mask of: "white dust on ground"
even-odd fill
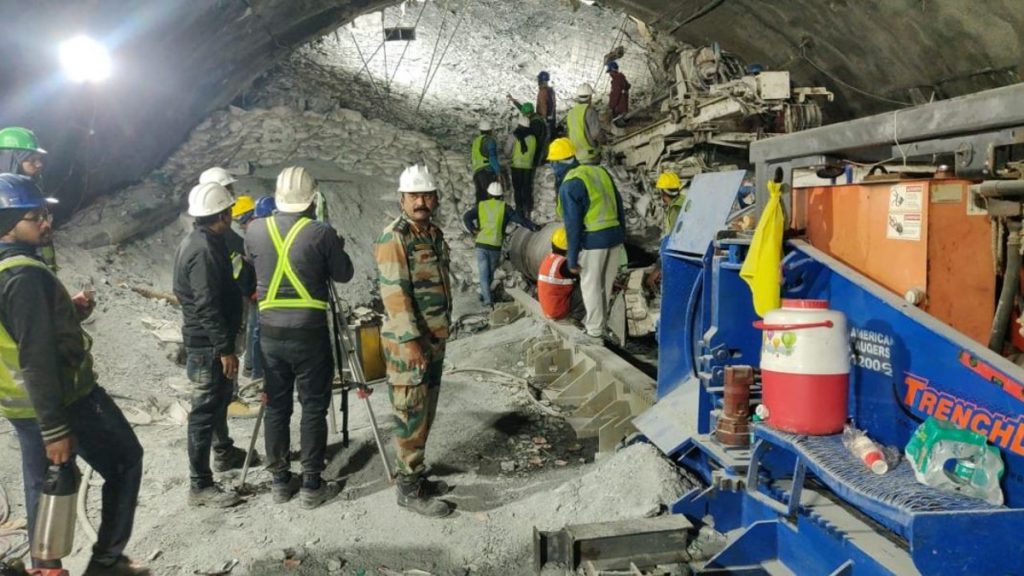
[[[258,468],[248,480],[259,485],[259,493],[242,505],[226,511],[188,508],[185,427],[167,420],[152,407],[188,397],[169,386],[176,378],[181,385],[184,371],[166,358],[167,351],[139,327],[136,317],[174,318],[173,309],[129,292],[100,285],[96,287],[102,304],[91,327],[97,339],[97,362],[103,383],[124,409],[141,408],[157,417],[155,423],[135,428],[146,450],[144,481],[130,555],[141,560],[161,552],[150,564],[158,574],[190,574],[195,570],[211,570],[234,558],[240,561],[233,574],[281,574],[286,556],[302,562],[290,574],[324,574],[344,558],[343,574],[355,574],[361,568],[421,569],[436,574],[528,574],[532,568],[532,528],[557,529],[567,524],[647,516],[672,503],[686,489],[674,468],[652,446],[633,446],[595,464],[588,453],[585,464],[540,467],[511,474],[497,472],[496,461],[518,455],[501,453],[516,435],[552,434],[563,424],[534,412],[522,388],[499,384],[494,378],[459,375],[445,379],[437,424],[429,444],[428,464],[456,488],[450,499],[459,508],[451,519],[431,520],[396,508],[394,491],[386,485],[362,405],[352,404],[352,446],[340,450],[338,435],[330,436],[328,475],[342,479],[345,497],[308,513],[293,502],[283,506],[272,505],[266,491],[270,476]],[[446,370],[472,365],[520,374],[518,343],[543,331],[539,322],[526,318],[513,324],[451,342]],[[0,475],[19,514],[22,510],[17,467],[4,465]],[[4,423],[0,430],[0,461],[11,463],[18,460],[15,438]],[[79,530],[76,553],[66,562],[73,571],[81,569],[88,557],[88,544]],[[231,420],[231,434],[241,446],[249,440],[253,420]],[[379,419],[389,428],[389,405],[383,388],[371,398]],[[96,518],[99,489],[91,490],[91,517]],[[65,278],[81,277],[81,271],[64,269]],[[293,418],[293,446],[298,443],[297,418]],[[238,482],[236,472],[220,477],[228,483]]]

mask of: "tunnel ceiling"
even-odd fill
[[[53,152],[45,186],[72,209],[101,194],[142,178],[161,162],[210,111],[224,106],[290,51],[361,14],[400,3],[394,0],[191,0],[182,3],[163,0],[41,0],[32,4],[0,0],[0,17],[9,27],[0,66],[0,124],[30,126]],[[1024,15],[1017,0],[990,0],[967,13],[965,0],[787,0],[779,3],[756,0],[601,0],[600,4],[622,9],[661,32],[698,46],[715,42],[749,62],[793,71],[797,83],[825,85],[837,93],[836,117],[852,117],[898,108],[903,104],[953,96],[1019,81]],[[114,78],[97,87],[67,85],[56,77],[56,44],[76,32],[87,32],[113,44]]]

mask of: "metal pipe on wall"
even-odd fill
[[[1021,238],[1021,222],[1007,221],[1008,236],[1006,244],[1006,264],[1002,287],[993,321],[992,329],[988,347],[998,353],[1002,352],[1017,294],[1020,288],[1021,254],[1022,239]]]

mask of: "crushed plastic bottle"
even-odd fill
[[[952,423],[930,417],[920,425],[906,446],[905,453],[919,482],[942,490],[961,493],[968,496],[983,499],[994,505],[1002,505],[1004,497],[999,483],[1004,471],[1004,465],[998,448],[989,445],[984,436],[975,432],[958,428]]]
[[[882,475],[889,471],[889,467],[885,453],[881,447],[874,442],[862,431],[849,425],[845,425],[843,433],[843,444],[875,474]]]

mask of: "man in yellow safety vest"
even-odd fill
[[[92,341],[79,324],[91,314],[94,304],[90,294],[79,293],[71,297],[55,274],[43,262],[37,250],[50,242],[52,217],[47,209],[51,199],[44,199],[35,183],[26,175],[0,174],[0,415],[8,419],[14,427],[20,446],[29,538],[32,538],[45,475],[49,466],[72,466],[79,455],[104,479],[101,522],[90,562],[83,573],[87,576],[143,576],[150,571],[134,565],[123,553],[131,536],[143,469],[143,450],[128,421],[104,389],[97,384],[91,352]],[[60,562],[33,560],[36,568],[60,568]]]
[[[566,118],[567,134],[575,149],[576,159],[582,164],[600,164],[602,149],[606,137],[601,126],[598,113],[592,103],[593,89],[589,82],[580,85],[577,91],[576,103],[570,110]]]
[[[529,217],[533,208],[533,189],[535,158],[538,153],[539,142],[531,128],[529,118],[525,116],[519,116],[517,127],[509,137],[508,154],[511,159],[511,179],[514,195],[515,210],[524,216]]]
[[[622,199],[608,171],[601,166],[581,164],[568,171],[559,189],[559,197],[568,241],[567,258],[570,271],[580,276],[580,284],[586,311],[584,344],[601,344],[607,319],[608,301],[619,269],[625,237],[625,224]]]
[[[485,306],[494,307],[491,289],[494,273],[500,265],[505,232],[510,222],[535,231],[541,228],[517,211],[509,208],[503,198],[503,191],[500,183],[494,182],[488,189],[489,199],[479,203],[463,215],[463,221],[466,229],[476,236],[476,244],[475,248],[480,282],[480,300]]]
[[[488,119],[482,119],[479,124],[480,134],[472,141],[470,157],[476,196],[476,201],[479,202],[487,199],[487,188],[491,183],[500,180],[501,167],[498,157],[498,146],[493,134],[493,125]]]
[[[353,276],[352,262],[345,251],[343,238],[328,224],[315,220],[317,184],[305,167],[286,167],[278,176],[275,194],[277,213],[251,222],[246,234],[246,251],[256,268],[260,329],[260,343],[263,353],[267,404],[265,422],[267,469],[273,474],[272,495],[275,503],[287,503],[301,486],[289,469],[290,426],[295,388],[303,411],[300,426],[301,465],[302,469],[300,504],[305,509],[315,508],[340,493],[339,484],[322,480],[325,463],[327,419],[334,373],[331,340],[328,328],[329,282],[348,282]]]

